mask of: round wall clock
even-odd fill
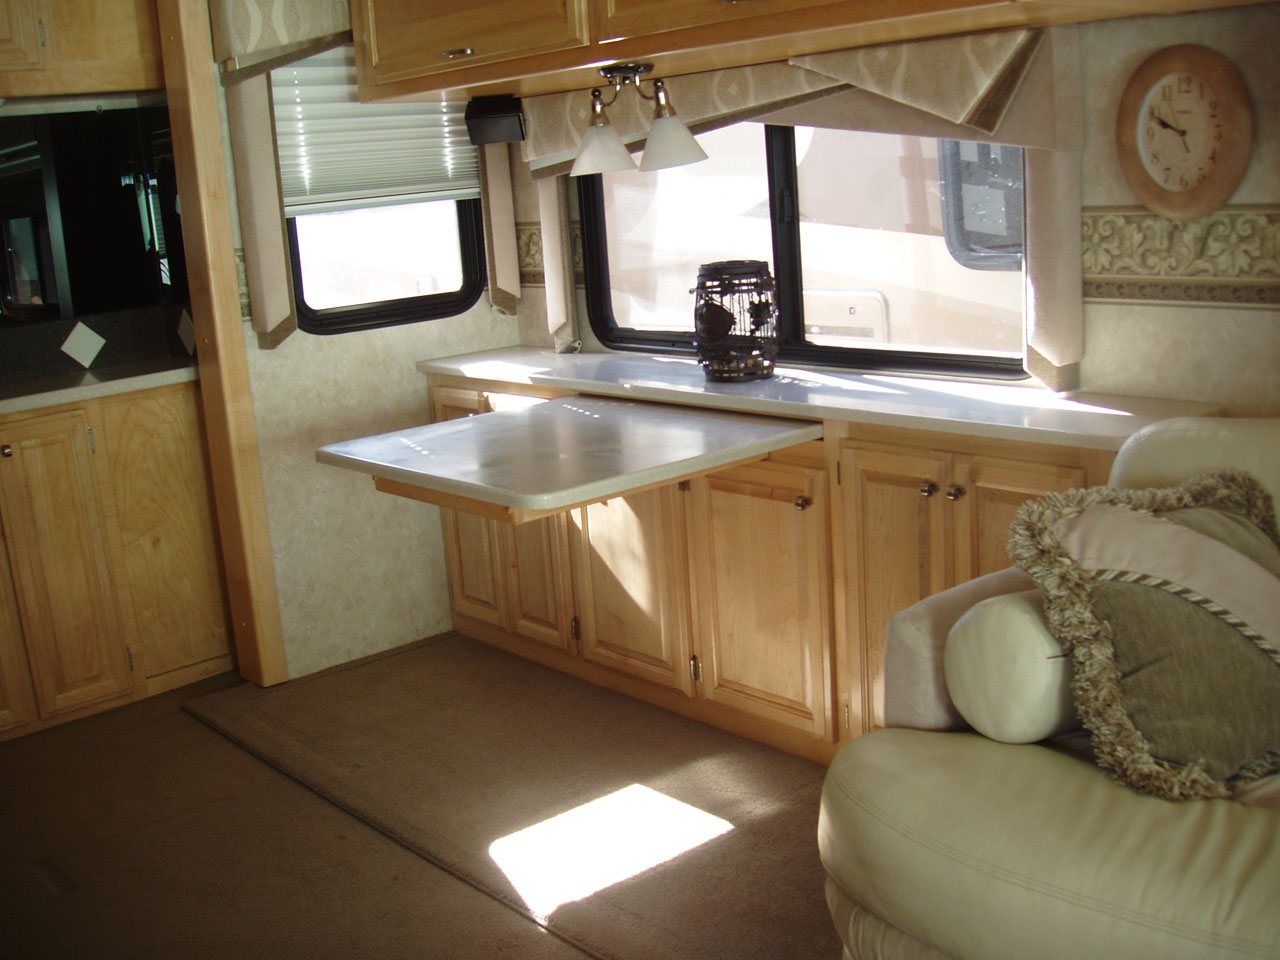
[[[1253,143],[1253,110],[1249,92],[1238,70],[1226,57],[1204,46],[1186,44],[1168,47],[1156,52],[1138,67],[1123,90],[1116,122],[1116,140],[1120,166],[1128,182],[1144,206],[1170,219],[1187,220],[1204,216],[1225,204],[1236,191],[1249,164]]]

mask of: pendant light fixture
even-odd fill
[[[603,98],[602,89],[592,89],[592,115],[570,175],[577,176],[636,168],[636,164],[610,123],[605,110],[614,103],[625,86],[634,86],[638,95],[655,103],[654,117],[639,168],[644,172],[684,165],[706,159],[705,153],[671,106],[663,80],[652,80],[654,94],[647,94],[640,85],[641,78],[652,71],[652,64],[613,64],[598,69],[613,88],[613,94],[607,102]]]

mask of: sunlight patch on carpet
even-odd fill
[[[576,901],[668,861],[733,829],[732,823],[639,784],[632,785],[494,841],[489,848],[490,857],[501,868],[534,915],[544,920],[560,905]]]

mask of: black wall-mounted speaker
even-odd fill
[[[465,118],[471,142],[474,146],[489,143],[519,142],[526,138],[520,98],[508,95],[473,97],[467,104]]]

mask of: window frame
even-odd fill
[[[779,360],[819,366],[833,366],[861,371],[906,374],[939,374],[995,380],[1028,380],[1022,357],[990,357],[934,352],[823,346],[804,342],[804,324],[800,232],[794,127],[765,124],[768,191],[773,240],[773,268],[779,312],[778,326]],[[603,346],[612,350],[655,352],[695,355],[692,333],[620,329],[614,316],[610,286],[602,175],[578,177],[578,195],[582,229],[587,315],[592,331]]]
[[[463,198],[455,200],[463,281],[459,290],[348,306],[314,309],[306,303],[295,217],[286,218],[293,284],[293,297],[299,330],[312,334],[331,335],[440,319],[465,313],[478,302],[486,287],[487,273],[481,201],[477,198]]]

